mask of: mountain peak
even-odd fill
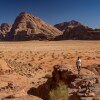
[[[18,17],[30,17],[28,16],[33,17],[35,17],[31,14],[26,12],[21,12]]]
[[[74,26],[78,25],[82,25],[80,22],[73,20],[66,22],[70,25],[76,25]]]
[[[74,27],[81,26],[85,26],[83,25],[79,22],[74,20],[69,20],[71,21],[61,23],[54,25],[55,27],[62,31],[65,31],[65,29],[71,26]]]

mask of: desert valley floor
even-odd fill
[[[100,41],[72,41],[68,40],[70,41],[36,41],[18,42],[1,42],[0,45],[0,58],[16,60],[21,61],[26,61],[24,62],[31,63],[40,64],[44,67],[52,67],[53,64],[66,64],[64,63],[73,64],[74,66],[76,58],[79,56],[83,57],[82,58],[83,65],[86,64],[91,64],[100,63]]]
[[[69,40],[65,41],[36,41],[16,42],[0,42],[0,68],[3,70],[0,70],[0,100],[6,100],[11,95],[15,95],[16,98],[13,100],[42,100],[42,99],[34,95],[30,95],[30,92],[28,92],[32,87],[36,88],[47,81],[47,78],[45,78],[46,75],[50,75],[52,74],[53,66],[56,65],[69,65],[73,66],[73,70],[76,70],[75,63],[76,60],[78,56],[81,56],[82,62],[82,66],[84,67],[88,65],[96,64],[100,64],[100,41],[85,41],[75,40],[77,41],[72,40]],[[10,82],[13,82],[14,86],[18,89],[12,90],[1,88],[6,86]],[[82,72],[82,74],[86,73],[90,73],[84,69]],[[12,71],[11,72],[7,72],[8,69]]]

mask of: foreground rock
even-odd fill
[[[54,27],[46,23],[39,18],[35,16],[33,16],[30,14],[24,12],[20,14],[16,19],[9,34],[7,36],[8,40],[20,41],[27,40],[52,40],[57,36],[62,34],[63,33]]]
[[[53,78],[53,80],[52,78],[53,82],[60,83],[58,82],[63,81],[64,83],[71,84],[69,83],[77,78],[77,75],[73,72],[75,71],[72,71],[68,66],[64,66],[56,65],[54,66],[54,70],[52,74]]]
[[[67,66],[62,66],[56,65],[55,67],[54,65],[54,70],[52,75],[51,88],[56,88],[54,87],[58,86],[59,82],[61,82],[61,81],[65,83],[68,86],[69,90],[75,91],[70,94],[69,95],[70,100],[73,100],[74,97],[78,99],[74,99],[77,100],[97,100],[95,99],[100,97],[99,93],[100,95],[100,76],[95,74],[93,74],[94,72],[93,73],[90,71],[94,71],[91,69],[96,68],[98,68],[98,73],[99,71],[99,65],[93,65],[95,66],[91,65],[90,68],[90,70],[89,74],[87,74],[87,70],[85,74],[77,75],[75,71],[71,68]],[[82,68],[83,72],[84,71],[83,69],[85,68]],[[89,69],[89,68],[87,69],[88,71]],[[73,93],[73,97],[72,95]],[[100,100],[99,98],[98,100]]]
[[[92,64],[94,65],[90,65],[85,68],[93,72],[97,75],[100,75],[100,64]]]
[[[99,97],[100,99],[100,94],[99,96],[100,92],[100,81],[96,81],[99,79],[97,78],[96,77],[94,82],[93,80],[93,76],[90,80],[85,78],[85,79],[81,81],[83,81],[81,85],[80,85],[78,89],[77,94],[80,98],[80,100],[89,100],[87,99],[91,100],[100,100]],[[97,98],[98,98],[99,99],[97,99]]]

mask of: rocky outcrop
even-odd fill
[[[12,27],[11,32],[7,35],[8,41],[9,39],[12,40],[16,41],[31,40],[52,40],[57,36],[62,34],[63,33],[54,27],[46,23],[39,18],[35,16],[33,16],[30,14],[24,12],[20,14],[16,19]]]
[[[57,84],[62,81],[68,85],[74,80],[78,77],[77,76],[74,71],[67,66],[65,66],[55,65],[54,68],[54,70],[52,74],[52,81],[53,83],[57,83]]]
[[[6,36],[10,31],[12,26],[6,23],[2,23],[0,27],[0,38],[1,42],[3,39],[4,41]]]
[[[64,66],[56,65],[55,64],[52,76],[51,87],[52,88],[54,88],[58,86],[59,82],[61,82],[61,81],[65,83],[69,87],[69,96],[70,100],[73,100],[73,98],[77,98],[75,97],[80,98],[78,99],[74,99],[77,100],[97,100],[95,99],[100,98],[100,77],[98,77],[98,75],[89,74],[85,75],[83,74],[79,75],[75,74],[75,71],[74,71],[70,68],[68,66]],[[92,69],[94,68],[98,68],[99,70],[99,65],[91,65],[89,66],[90,68],[91,69],[87,68],[90,70],[94,72]],[[72,91],[71,93],[70,91],[71,89]],[[76,95],[76,97],[74,96]],[[83,71],[83,68],[82,69]]]
[[[75,40],[100,40],[100,29],[93,29],[83,25],[80,23],[76,21],[69,21],[71,22],[67,22],[63,24],[59,24],[55,25],[55,27],[61,30],[62,32],[63,30],[63,35],[58,36],[54,39],[57,40],[67,40],[65,39],[70,40],[68,39]]]
[[[99,93],[100,95],[100,77],[97,77],[99,76],[92,73],[84,74],[83,74],[81,73],[80,75],[76,74],[77,69],[76,71],[70,66],[72,65],[56,65],[52,68],[54,68],[52,73],[52,77],[49,77],[47,81],[45,82],[47,83],[44,83],[35,88],[35,87],[30,88],[27,93],[31,95],[34,95],[39,97],[43,99],[44,100],[49,100],[49,95],[50,91],[57,88],[58,86],[59,88],[59,83],[63,83],[62,82],[66,85],[67,85],[68,88],[69,100],[73,100],[74,97],[74,100],[100,100],[95,98],[99,98],[100,97]],[[83,69],[86,69],[82,67],[82,69],[83,73],[85,73]],[[100,66],[98,65],[96,65],[96,68]],[[90,67],[94,66],[95,67],[94,65],[90,65]],[[92,71],[91,69],[90,71]],[[67,92],[66,93],[67,95]]]

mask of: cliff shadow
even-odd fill
[[[43,99],[44,100],[49,100],[48,97],[49,97],[49,93],[51,89],[51,79],[48,79],[47,82],[41,85],[36,88],[35,87],[31,87],[27,92],[27,94],[36,96]]]

